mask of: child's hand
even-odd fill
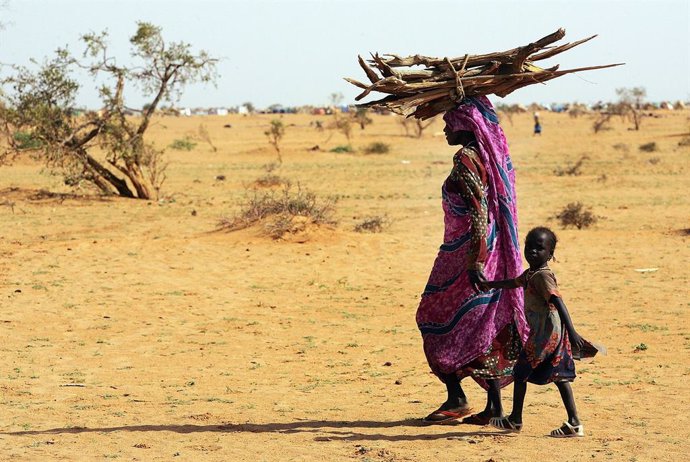
[[[468,270],[469,279],[475,291],[477,292],[486,290],[486,288],[484,287],[487,280],[482,271],[476,270]]]
[[[576,332],[574,331],[570,333],[569,334],[571,346],[572,348],[578,350],[576,351],[581,351],[584,347],[584,341],[580,335]]]

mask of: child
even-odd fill
[[[487,288],[509,289],[523,287],[525,291],[525,313],[530,329],[529,337],[523,347],[513,371],[514,383],[513,409],[508,417],[493,417],[489,423],[496,428],[511,431],[520,431],[522,427],[522,412],[528,381],[540,385],[554,382],[558,388],[568,415],[568,420],[559,428],[552,431],[551,437],[584,437],[584,428],[578,417],[570,383],[576,378],[571,344],[578,358],[583,355],[590,356],[591,344],[580,337],[574,328],[567,309],[560,296],[555,277],[547,262],[553,258],[557,240],[556,236],[550,229],[543,227],[536,227],[529,232],[525,241],[524,256],[530,268],[516,279],[500,281],[487,281],[482,284]]]

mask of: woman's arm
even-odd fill
[[[486,184],[486,172],[477,153],[473,149],[464,148],[454,156],[454,166],[450,176],[457,187],[457,192],[463,199],[469,211],[471,222],[471,236],[470,249],[468,253],[467,268],[472,272],[470,276],[475,284],[483,279],[482,273],[487,256],[487,233],[488,223],[487,200],[484,191]]]
[[[579,350],[583,349],[584,344],[583,340],[575,330],[568,311],[561,297],[552,294],[549,299],[549,303],[553,304],[557,309],[560,317],[569,335],[571,346],[575,347]]]

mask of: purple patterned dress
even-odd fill
[[[475,292],[469,280],[467,269],[481,269],[489,280],[513,279],[521,273],[521,257],[517,231],[517,216],[514,174],[505,137],[489,100],[484,97],[464,99],[455,110],[447,112],[443,119],[452,131],[468,130],[473,132],[479,144],[472,150],[476,157],[476,170],[472,171],[466,159],[456,159],[453,172],[442,188],[442,201],[445,227],[444,238],[417,311],[416,320],[423,338],[425,355],[432,371],[443,380],[444,375],[455,374],[460,378],[471,376],[483,387],[488,388],[485,380],[498,378],[502,387],[512,381],[512,369],[518,353],[520,342],[527,339],[529,331],[524,315],[522,292],[516,290]],[[463,170],[463,162],[470,172]]]

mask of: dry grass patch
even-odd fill
[[[321,200],[312,192],[303,189],[298,185],[295,190],[288,181],[280,191],[254,191],[246,200],[239,213],[231,218],[222,218],[219,224],[220,229],[231,231],[243,229],[259,224],[263,226],[264,234],[274,239],[278,239],[289,233],[293,234],[305,230],[307,225],[332,225],[336,223],[333,217],[335,202],[329,199]]]

